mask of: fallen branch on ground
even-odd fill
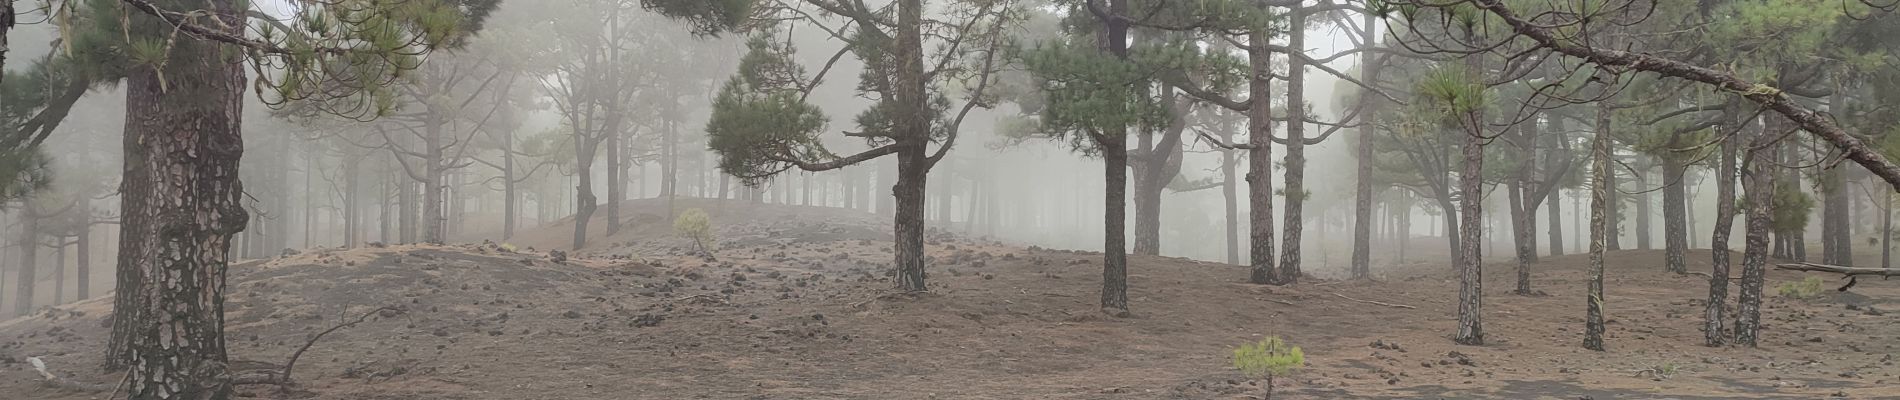
[[[1823,272],[1839,274],[1846,277],[1863,276],[1900,277],[1900,269],[1867,268],[1842,266],[1805,262],[1791,263],[1777,264],[1775,269],[1809,272]]]
[[[1880,268],[1860,268],[1805,262],[1788,264],[1777,264],[1776,269],[1810,272],[1823,272],[1839,274],[1849,281],[1835,290],[1844,292],[1858,283],[1858,276],[1879,276],[1885,279],[1900,276],[1900,270]]]
[[[1409,305],[1388,303],[1353,298],[1339,293],[1332,293],[1337,296],[1349,300],[1362,303],[1372,304],[1390,307],[1408,309],[1416,309],[1417,307]]]
[[[241,376],[233,380],[233,384],[273,384],[286,389],[291,383],[291,374],[294,366],[301,356],[319,340],[326,335],[341,329],[354,326],[365,321],[371,316],[384,311],[401,311],[393,307],[382,306],[362,314],[354,320],[348,320],[333,326],[312,336],[298,349],[289,357],[281,372],[274,377],[267,373],[253,376]]]

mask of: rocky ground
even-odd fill
[[[1536,265],[1534,287],[1549,295],[1513,296],[1510,262],[1493,262],[1486,276],[1486,346],[1452,345],[1456,284],[1442,264],[1382,282],[1307,281],[1289,288],[1246,285],[1244,267],[1171,258],[1131,257],[1131,318],[1109,318],[1097,311],[1100,254],[1021,247],[935,232],[929,242],[931,293],[894,295],[886,267],[890,254],[882,218],[807,208],[782,207],[713,213],[723,239],[713,259],[698,255],[670,233],[670,222],[647,218],[575,255],[548,251],[560,239],[525,237],[514,243],[311,250],[232,266],[227,318],[230,352],[241,369],[277,369],[313,334],[367,314],[366,322],[323,336],[294,366],[295,390],[245,385],[242,393],[254,398],[409,399],[1242,399],[1259,397],[1264,382],[1247,379],[1228,367],[1231,348],[1272,334],[1304,348],[1308,364],[1292,378],[1279,380],[1275,398],[1441,398],[1558,399],[1899,398],[1900,281],[1864,281],[1850,291],[1805,300],[1773,297],[1773,287],[1803,275],[1771,271],[1762,348],[1710,348],[1699,345],[1706,277],[1665,274],[1660,251],[1622,251],[1608,257],[1608,352],[1581,350],[1584,256],[1551,257]],[[111,300],[107,297],[44,310],[30,317],[0,322],[0,399],[97,399],[106,394],[45,385],[23,360],[36,355],[67,379],[109,385],[121,376],[99,370]],[[1691,269],[1707,271],[1706,251],[1693,253]]]

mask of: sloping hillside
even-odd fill
[[[246,396],[335,399],[730,399],[735,398],[1244,399],[1263,389],[1227,367],[1231,347],[1274,334],[1306,349],[1308,367],[1277,390],[1288,398],[1800,398],[1892,396],[1900,340],[1900,282],[1863,282],[1851,292],[1815,300],[1771,299],[1764,306],[1765,336],[1761,350],[1699,347],[1704,277],[1663,274],[1658,251],[1626,251],[1610,255],[1608,353],[1581,350],[1583,256],[1549,258],[1537,266],[1536,285],[1550,296],[1509,296],[1511,271],[1495,266],[1487,277],[1487,347],[1456,346],[1443,337],[1453,331],[1456,282],[1437,276],[1385,282],[1310,282],[1283,288],[1243,284],[1244,267],[1169,258],[1133,257],[1130,275],[1133,319],[1106,318],[1096,308],[1100,254],[1025,248],[940,234],[929,241],[931,293],[913,296],[888,293],[888,246],[869,224],[764,211],[713,213],[724,237],[715,261],[688,254],[653,222],[636,224],[600,248],[560,258],[526,237],[515,250],[498,244],[309,250],[295,255],[234,265],[230,282],[228,341],[239,369],[276,369],[312,334],[369,312],[367,321],[321,338],[294,366],[299,392],[280,394],[271,386],[243,386]],[[98,371],[110,299],[101,297],[0,324],[0,398],[76,399],[104,396],[43,385],[21,360],[38,355],[63,377],[108,386],[120,376]],[[1770,286],[1800,276],[1772,272]]]

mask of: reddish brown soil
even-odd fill
[[[277,366],[311,334],[382,305],[401,308],[323,338],[295,366],[298,392],[280,395],[271,387],[245,386],[243,393],[262,398],[382,399],[1242,399],[1260,395],[1263,382],[1245,379],[1228,366],[1231,348],[1272,334],[1304,348],[1308,365],[1292,378],[1279,380],[1278,398],[1685,398],[1874,398],[1900,396],[1893,357],[1900,340],[1900,281],[1864,281],[1850,291],[1808,301],[1773,297],[1773,285],[1802,275],[1771,272],[1761,348],[1703,348],[1700,329],[1706,278],[1662,273],[1660,251],[1623,251],[1608,257],[1609,352],[1581,349],[1584,256],[1553,257],[1535,266],[1534,285],[1549,296],[1512,296],[1511,261],[1494,261],[1487,272],[1486,347],[1451,344],[1456,283],[1441,269],[1384,272],[1422,277],[1381,282],[1314,281],[1287,288],[1247,285],[1243,267],[1170,258],[1132,257],[1130,282],[1134,318],[1109,318],[1098,312],[1099,254],[1028,249],[937,234],[931,241],[931,293],[915,296],[888,294],[888,244],[858,222],[793,210],[787,216],[721,220],[724,243],[713,262],[689,254],[651,222],[562,263],[541,252],[511,252],[496,245],[317,250],[232,267],[227,334],[233,359]],[[47,387],[21,361],[39,355],[57,372],[74,380],[110,384],[120,376],[98,370],[110,297],[72,304],[0,324],[0,399],[94,399],[105,394]],[[1706,251],[1698,251],[1691,269],[1707,271]],[[1408,310],[1347,299],[1416,306]]]

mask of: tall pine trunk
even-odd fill
[[[1236,172],[1237,157],[1233,151],[1222,152],[1221,171],[1223,176],[1222,189],[1224,212],[1225,250],[1227,263],[1236,265],[1240,264],[1238,232],[1238,207],[1237,190],[1239,178]],[[1222,143],[1233,143],[1234,133],[1230,125],[1220,131]]]
[[[1610,194],[1614,189],[1609,132],[1611,109],[1600,104],[1596,113],[1596,136],[1593,140],[1592,149],[1593,176],[1591,189],[1589,279],[1586,296],[1585,336],[1583,346],[1588,350],[1604,351],[1603,335],[1605,330],[1604,305],[1604,257],[1610,232],[1608,225]]]
[[[238,173],[243,148],[240,119],[245,82],[243,64],[232,62],[238,50],[201,41],[179,41],[172,47],[164,76],[149,66],[130,67],[126,81],[125,168],[122,183],[122,229],[113,340],[108,347],[108,363],[131,366],[127,389],[131,399],[228,399],[232,385],[227,379],[223,313],[225,276],[232,237],[244,228],[249,215],[240,202],[243,192]],[[234,0],[208,0],[212,17],[233,34],[242,34],[244,9]],[[156,25],[148,17],[137,16],[146,28]]]
[[[1278,274],[1279,284],[1294,284],[1301,274],[1301,252],[1304,217],[1303,208],[1307,193],[1304,188],[1305,152],[1305,121],[1304,74],[1305,64],[1299,56],[1289,56],[1289,69],[1287,83],[1287,153],[1285,157],[1285,181],[1283,191],[1286,201],[1284,206],[1281,256]],[[1288,41],[1290,48],[1304,50],[1305,15],[1301,7],[1296,7],[1291,11]]]
[[[423,183],[423,203],[420,223],[422,228],[422,241],[431,244],[443,244],[446,225],[446,166],[443,159],[442,144],[442,133],[444,122],[432,118],[425,129],[424,148],[425,177]]]
[[[20,232],[16,244],[20,251],[16,279],[14,311],[14,317],[26,316],[32,312],[35,293],[38,260],[37,251],[39,247],[38,240],[39,233],[38,229],[40,216],[36,215],[32,207],[28,206],[19,215]]]
[[[503,204],[502,239],[506,241],[512,239],[516,225],[519,219],[518,188],[519,183],[515,177],[515,168],[514,151],[512,147],[514,141],[512,129],[501,129],[502,136],[500,141],[503,161],[501,175],[503,190]]]
[[[598,208],[597,200],[592,186],[593,178],[592,165],[601,140],[585,137],[585,135],[576,135],[575,145],[576,151],[576,173],[578,181],[575,192],[574,203],[576,207],[574,215],[574,232],[571,246],[573,250],[579,250],[584,247],[587,241],[588,228],[592,217]]]
[[[1375,155],[1375,131],[1373,125],[1360,126],[1356,152],[1354,219],[1354,243],[1350,268],[1350,276],[1355,279],[1369,279],[1372,246],[1373,172],[1371,165]],[[1364,46],[1371,47],[1376,46],[1376,15],[1372,13],[1363,13],[1360,35]],[[1382,62],[1372,61],[1370,52],[1358,56],[1361,61],[1360,76],[1362,82],[1375,82]],[[1372,120],[1371,109],[1374,105],[1373,96],[1361,96],[1361,120]],[[1231,182],[1231,171],[1228,175]]]
[[[1726,304],[1730,273],[1730,252],[1729,241],[1736,212],[1735,193],[1738,149],[1741,138],[1729,138],[1722,143],[1715,177],[1717,186],[1716,213],[1711,239],[1712,270],[1710,274],[1709,293],[1705,306],[1705,346],[1721,346],[1727,343],[1726,314]],[[1731,125],[1723,128],[1739,132],[1746,131],[1748,122],[1725,115]],[[1724,112],[1735,112],[1732,108]]]
[[[1104,262],[1101,304],[1103,311],[1112,315],[1123,316],[1128,313],[1126,286],[1127,273],[1126,232],[1125,222],[1126,214],[1127,157],[1125,132],[1109,132],[1098,139],[1104,161],[1106,186],[1105,191],[1104,227]]]
[[[1104,205],[1103,278],[1100,303],[1103,312],[1116,316],[1126,316],[1128,312],[1127,295],[1126,199],[1128,158],[1127,144],[1128,126],[1120,126],[1101,132],[1090,132],[1103,158],[1105,181]],[[1122,19],[1128,12],[1131,0],[1113,0],[1109,6],[1109,18],[1104,23],[1102,34],[1098,37],[1100,50],[1125,62],[1128,60],[1128,43],[1129,23]]]
[[[1459,264],[1460,286],[1458,312],[1458,329],[1454,339],[1456,343],[1468,345],[1483,345],[1482,316],[1483,295],[1482,284],[1482,185],[1483,146],[1486,140],[1482,134],[1486,123],[1482,108],[1465,112],[1461,117],[1464,130],[1462,137],[1462,170],[1459,175],[1460,209],[1461,222],[1459,228],[1460,252]],[[1481,83],[1482,57],[1466,57],[1467,81]],[[1475,34],[1467,27],[1464,35],[1469,39],[1475,38]]]
[[[627,184],[625,160],[621,156],[623,144],[620,131],[605,132],[604,147],[605,147],[607,196],[606,207],[606,236],[611,236],[619,232],[621,225],[619,215],[620,204],[625,197]]]
[[[91,238],[92,234],[91,228],[92,222],[89,218],[79,227],[79,232],[76,239],[75,272],[76,295],[78,300],[85,300],[91,298],[90,283]],[[79,209],[82,212],[90,213],[90,206]]]
[[[1248,49],[1250,72],[1255,78],[1249,80],[1250,98],[1254,101],[1249,110],[1249,138],[1248,171],[1245,178],[1249,185],[1248,190],[1250,245],[1249,253],[1251,269],[1250,282],[1256,284],[1272,284],[1278,281],[1273,262],[1273,194],[1271,170],[1272,161],[1271,140],[1272,131],[1271,106],[1271,83],[1263,77],[1271,75],[1271,53],[1262,49]],[[1249,34],[1249,41],[1255,43],[1267,43],[1268,33],[1255,31]]]
[[[1685,253],[1688,246],[1688,236],[1686,200],[1686,188],[1687,184],[1684,180],[1687,166],[1682,164],[1682,160],[1674,155],[1662,157],[1663,179],[1663,199],[1665,258],[1666,269],[1671,273],[1686,274]]]
[[[1650,179],[1650,172],[1652,163],[1647,156],[1638,156],[1642,161],[1637,162],[1639,166],[1635,176],[1641,193],[1635,195],[1636,207],[1636,226],[1635,238],[1638,243],[1638,249],[1645,250],[1653,250],[1653,217],[1651,188],[1654,182]]]
[[[1566,128],[1559,116],[1551,115],[1549,119],[1550,132],[1539,135],[1538,139],[1546,141],[1546,145],[1543,169],[1545,173],[1546,185],[1550,185],[1545,202],[1547,209],[1549,247],[1551,256],[1565,255],[1560,190],[1563,177],[1555,174],[1561,161],[1570,157],[1570,151]]]
[[[922,142],[898,150],[897,157],[896,180],[893,190],[894,209],[890,214],[894,216],[895,258],[897,289],[904,291],[918,292],[927,290],[924,256],[924,228],[926,207],[925,203],[928,166],[924,147]]]
[[[1756,347],[1760,322],[1760,307],[1765,276],[1765,266],[1769,253],[1769,231],[1772,220],[1772,198],[1777,184],[1775,167],[1779,146],[1773,145],[1778,133],[1786,131],[1786,120],[1783,116],[1767,116],[1769,122],[1764,130],[1756,135],[1749,147],[1749,160],[1744,177],[1748,208],[1746,222],[1746,244],[1742,264],[1743,269],[1738,298],[1737,317],[1735,324],[1734,343],[1751,347]]]

